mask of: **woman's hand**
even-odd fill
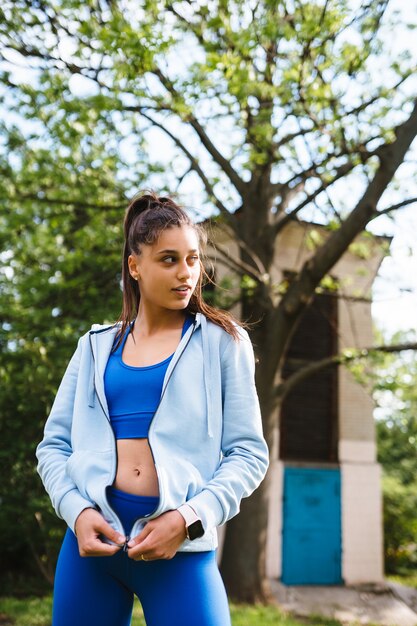
[[[128,546],[128,556],[135,560],[145,560],[170,559],[174,557],[179,547],[186,538],[186,532],[185,521],[181,514],[175,510],[171,510],[148,522],[139,535],[129,541]]]
[[[92,508],[86,508],[79,515],[75,523],[75,531],[78,543],[80,556],[84,557],[91,556],[110,556],[118,552],[124,544],[126,538],[115,531],[98,511]],[[111,545],[104,542],[100,539],[100,535],[103,535],[117,545]]]

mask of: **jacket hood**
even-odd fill
[[[108,419],[110,419],[104,388],[104,374],[108,359],[111,352],[116,334],[121,326],[120,322],[112,325],[100,324],[93,324],[89,333],[89,341],[94,367],[91,367],[88,385],[88,392],[89,406],[94,408],[95,402],[96,395]],[[204,386],[206,399],[207,431],[208,437],[213,438],[212,417],[212,405],[210,397],[211,363],[210,352],[210,344],[208,336],[207,318],[202,313],[196,313],[194,322],[184,335],[179,343],[167,370],[162,387],[162,396],[171,373],[182,353],[186,348],[194,333],[200,328],[203,354],[203,368]]]

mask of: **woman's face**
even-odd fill
[[[193,228],[189,226],[171,227],[164,230],[153,245],[141,245],[141,255],[130,255],[128,260],[130,273],[134,277],[138,277],[141,305],[150,305],[159,308],[175,310],[185,309],[196,286],[200,275],[200,268],[199,245],[197,234]]]

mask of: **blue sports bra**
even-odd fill
[[[111,424],[115,434],[116,439],[147,438],[149,427],[159,402],[161,394],[164,377],[173,355],[154,365],[139,367],[125,364],[122,359],[122,353],[128,335],[134,324],[134,320],[127,329],[121,343],[116,351],[110,354],[104,375],[104,384]],[[183,326],[182,337],[195,319],[191,315],[187,315]]]

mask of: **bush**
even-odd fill
[[[417,566],[417,482],[404,485],[398,478],[391,475],[383,475],[383,503],[385,568],[387,573],[399,573],[404,570]]]

